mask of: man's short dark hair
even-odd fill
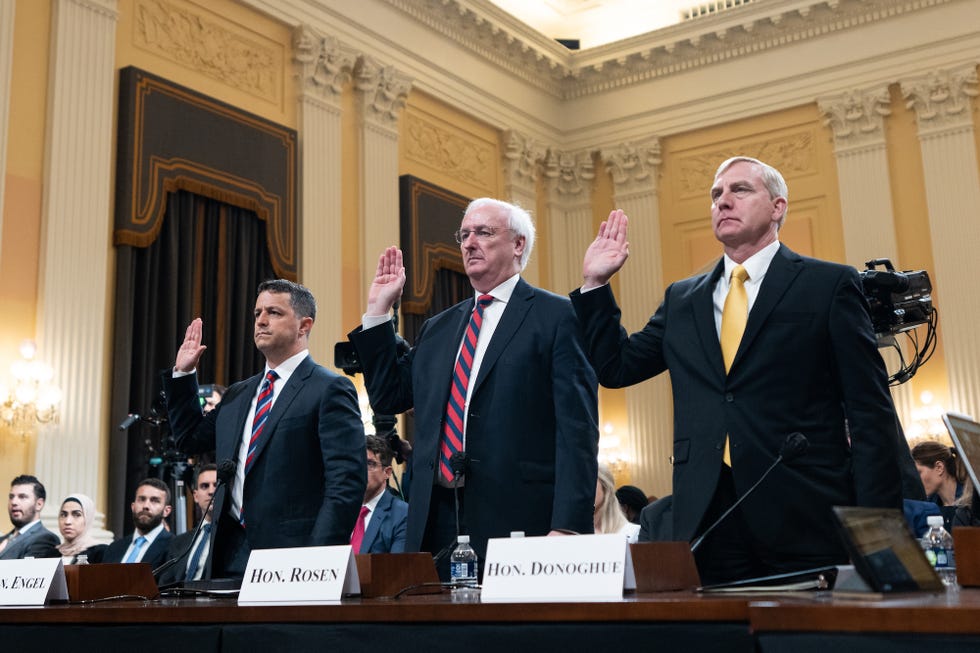
[[[18,485],[32,485],[35,496],[38,499],[46,500],[46,490],[42,483],[33,475],[20,475],[11,480],[11,487]]]
[[[366,435],[366,449],[376,454],[382,466],[387,467],[391,465],[393,456],[393,452],[385,439],[371,434]]]
[[[205,464],[198,465],[195,471],[193,489],[197,489],[199,476],[204,472],[211,471],[217,472],[217,465],[214,463],[207,463]]]
[[[260,282],[256,293],[269,292],[276,294],[290,294],[290,304],[295,314],[300,318],[309,317],[315,321],[316,313],[316,301],[311,291],[303,285],[284,279],[276,279]]]
[[[160,479],[150,477],[152,478],[145,478],[137,484],[136,491],[137,495],[140,487],[147,486],[152,487],[158,490],[164,491],[166,496],[165,501],[165,505],[171,505],[171,492],[169,486]]]

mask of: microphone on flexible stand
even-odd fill
[[[465,473],[469,460],[467,454],[462,451],[457,451],[450,456],[449,465],[453,473],[453,480],[452,487],[454,495],[454,508],[455,516],[456,538],[450,542],[433,557],[436,564],[454,548],[460,534],[458,485],[459,481]]]
[[[782,462],[793,460],[803,454],[807,449],[809,444],[807,439],[802,433],[794,432],[788,436],[781,447],[777,458],[752,486],[741,496],[713,523],[692,543],[691,548],[692,554],[698,549],[706,537],[736,509],[766,478],[774,468]]]
[[[207,507],[204,511],[205,516],[211,511],[215,497],[219,489],[230,484],[235,475],[237,465],[236,461],[230,459],[226,459],[217,466],[217,481],[215,486],[215,490],[210,499]],[[175,565],[189,554],[200,533],[206,520],[203,517],[197,525],[186,547],[179,555],[164,562],[160,566],[153,570],[154,579],[158,579],[162,573]],[[215,520],[212,515],[212,522]]]

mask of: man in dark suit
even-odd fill
[[[12,480],[8,501],[8,516],[14,527],[12,531],[0,537],[0,560],[11,560],[27,558],[45,558],[60,557],[60,553],[56,548],[60,542],[58,536],[45,528],[41,522],[41,514],[46,498],[46,490],[36,477],[29,475],[20,475]]]
[[[188,580],[200,580],[203,576],[210,547],[210,534],[213,529],[212,519],[213,509],[213,498],[217,484],[217,464],[209,463],[200,466],[196,472],[192,494],[195,504],[201,512],[201,526],[176,536],[171,540],[167,555],[167,562],[173,561],[169,568],[163,571],[159,579],[159,584],[163,585]]]
[[[103,563],[122,563],[145,562],[156,568],[167,560],[168,545],[174,536],[165,528],[164,519],[171,513],[172,507],[170,490],[166,483],[156,478],[147,478],[140,482],[136,489],[135,498],[130,507],[135,528],[131,535],[113,541],[106,550],[102,560]]]
[[[316,303],[308,288],[282,279],[260,283],[254,313],[254,342],[267,360],[264,372],[231,386],[214,409],[204,415],[197,397],[196,365],[206,347],[201,344],[202,323],[199,317],[190,324],[176,358],[173,376],[167,383],[168,413],[177,448],[188,453],[216,451],[217,460],[237,462],[234,480],[215,496],[214,513],[216,517],[206,577],[242,577],[251,549],[348,544],[365,489],[364,432],[355,390],[350,381],[318,365],[309,357],[308,340],[315,318]]]
[[[902,507],[896,421],[858,273],[851,267],[798,256],[776,238],[787,209],[786,183],[777,170],[755,159],[736,157],[720,165],[711,189],[711,225],[726,254],[711,272],[671,284],[659,309],[640,332],[628,336],[620,324],[620,312],[606,283],[628,258],[627,216],[614,210],[585,255],[583,288],[571,294],[601,384],[621,388],[670,370],[674,404],[673,537],[688,541],[701,533],[756,481],[774,460],[788,434],[801,431],[810,442],[806,454],[775,469],[764,484],[704,542],[695,556],[705,584],[847,561],[837,534],[831,509],[835,505]]]
[[[401,553],[405,551],[405,545],[407,525],[408,504],[393,495],[387,488],[387,483],[393,472],[391,465],[393,454],[387,443],[383,438],[372,435],[366,435],[367,485],[361,512],[351,537],[351,543],[354,548],[354,553]]]
[[[534,226],[526,210],[486,197],[470,203],[456,236],[475,296],[427,320],[409,353],[398,355],[388,313],[400,295],[406,278],[400,249],[390,247],[381,255],[362,327],[350,334],[363,366],[368,393],[375,412],[397,414],[414,407],[415,435],[413,447],[407,540],[407,551],[447,552],[456,540],[454,485],[458,486],[460,532],[469,534],[479,556],[484,557],[488,537],[505,537],[513,530],[524,530],[529,536],[572,531],[591,534],[598,440],[596,379],[584,353],[575,318],[568,300],[529,285],[519,277],[533,248]],[[440,575],[447,578],[449,561],[444,553],[439,558]]]

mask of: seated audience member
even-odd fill
[[[632,523],[638,524],[641,511],[649,502],[645,493],[638,487],[631,485],[624,485],[617,489],[615,494],[616,498],[628,521]]]
[[[194,529],[173,537],[168,548],[167,561],[174,561],[169,568],[162,572],[158,582],[163,585],[188,580],[199,580],[203,577],[210,548],[211,541],[213,504],[211,500],[216,490],[217,482],[217,466],[213,463],[202,465],[198,468],[193,487],[193,498],[202,515],[203,523],[199,531]]]
[[[385,439],[371,435],[366,435],[367,483],[362,508],[351,538],[354,553],[400,553],[405,551],[408,505],[393,495],[387,486],[387,482],[393,471],[391,466],[393,454]]]
[[[915,445],[911,451],[913,459],[919,472],[928,500],[933,502],[940,506],[952,506],[963,493],[965,476],[958,463],[955,450],[937,441],[928,440]]]
[[[599,463],[598,468],[594,514],[594,533],[599,534],[608,534],[617,533],[624,534],[628,542],[633,543],[637,541],[639,530],[639,526],[628,521],[623,513],[616,498],[614,480],[611,470],[605,464]]]
[[[640,520],[640,530],[638,538],[639,542],[673,541],[672,495],[667,495],[650,503],[641,511]]]
[[[960,507],[970,507],[973,497],[972,484],[967,476],[965,468],[960,464],[957,452],[939,441],[926,440],[914,446],[911,452],[927,495],[927,500],[938,506],[944,518],[946,530],[951,530],[954,524],[954,516]]]
[[[172,510],[169,486],[157,478],[147,478],[140,482],[136,489],[135,499],[131,505],[132,514],[135,530],[131,535],[116,540],[109,545],[103,557],[103,563],[122,563],[145,562],[156,568],[166,560],[169,543],[173,536],[164,526],[164,518],[168,516]]]
[[[58,518],[59,529],[64,542],[57,547],[65,564],[78,564],[80,556],[84,556],[88,563],[101,563],[108,545],[97,542],[90,532],[96,513],[93,500],[86,495],[79,493],[73,493],[62,502]]]
[[[203,400],[202,407],[202,412],[207,413],[211,411],[220,403],[227,388],[219,384],[209,384],[200,388],[199,392],[203,391],[204,395],[200,395]]]
[[[8,517],[15,528],[0,538],[0,560],[10,560],[28,558],[52,558],[60,555],[57,549],[59,538],[43,526],[40,519],[46,496],[45,488],[36,477],[29,475],[20,475],[12,480],[8,503]]]

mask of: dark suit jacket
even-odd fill
[[[302,361],[281,390],[271,410],[251,468],[244,481],[244,501],[247,525],[245,532],[249,549],[257,549],[348,544],[363,498],[366,481],[364,430],[354,387],[349,380],[323,368],[308,357]],[[177,448],[189,454],[215,450],[217,461],[237,460],[247,417],[263,374],[230,386],[215,410],[203,415],[197,397],[198,382],[195,375],[167,379],[168,413]],[[230,545],[230,535],[223,536],[221,515],[230,509],[230,497],[225,487],[214,496],[211,552],[205,574],[208,578],[215,550]]]
[[[405,551],[408,508],[408,504],[393,495],[386,489],[379,500],[372,515],[362,541],[360,553],[401,553]]]
[[[169,544],[173,537],[172,532],[163,529],[148,548],[141,561],[150,564],[154,569],[162,564],[168,559],[167,555]],[[111,542],[103,555],[101,562],[106,563],[121,563],[128,548],[133,540],[135,533]]]
[[[180,559],[160,574],[158,585],[164,585],[186,580],[187,566],[194,552],[191,547],[195,533],[195,528],[171,538],[166,557],[166,561]]]
[[[576,290],[571,297],[584,329],[587,345],[601,383],[609,387],[626,387],[669,369],[674,403],[673,535],[679,540],[692,540],[715,492],[726,434],[731,438],[732,471],[737,492],[742,495],[773,461],[788,434],[799,431],[809,439],[809,449],[802,457],[776,468],[762,487],[742,504],[742,511],[754,535],[783,553],[843,556],[831,510],[834,505],[902,507],[895,416],[887,389],[884,365],[878,351],[858,275],[851,267],[799,256],[781,245],[765,276],[732,367],[726,376],[713,310],[712,291],[724,268],[722,260],[712,272],[671,284],[660,307],[641,331],[628,337],[620,325],[620,314],[608,286],[583,294]]]
[[[44,527],[42,523],[37,523],[10,543],[0,554],[0,560],[9,560],[22,559],[27,557],[42,558],[52,558],[62,556],[56,547],[61,543],[59,537]],[[0,537],[0,542],[6,540],[10,534]]]
[[[507,304],[480,366],[468,408],[466,450],[470,460],[466,475],[464,521],[478,555],[483,558],[488,537],[505,537],[513,530],[524,530],[528,536],[545,535],[549,530],[561,528],[591,534],[597,465],[597,388],[595,376],[584,353],[574,314],[566,298],[535,288],[520,280]],[[419,552],[425,531],[438,457],[438,448],[455,358],[474,305],[472,297],[425,322],[411,351],[399,358],[392,328],[389,324],[349,334],[360,358],[372,407],[379,413],[398,414],[415,406],[415,430],[406,549]]]

